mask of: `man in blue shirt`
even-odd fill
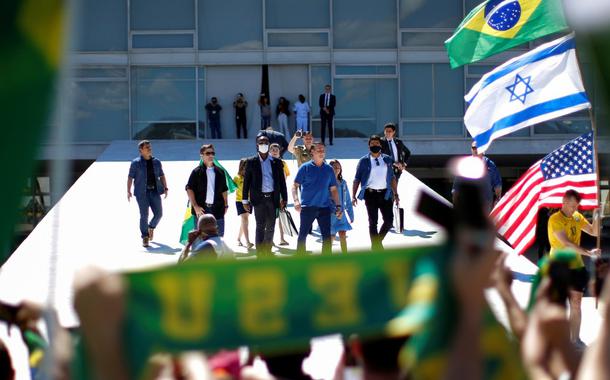
[[[143,247],[149,247],[149,241],[152,240],[154,231],[162,216],[162,206],[160,194],[164,194],[167,199],[168,190],[162,166],[160,161],[152,156],[152,150],[151,143],[147,140],[143,140],[138,145],[140,156],[132,161],[130,166],[127,183],[127,197],[129,202],[132,196],[131,189],[133,183],[134,187],[134,194],[139,207],[140,215],[140,227],[142,242]],[[149,223],[148,218],[149,207],[153,213],[153,217]]]
[[[314,142],[309,149],[312,160],[305,163],[300,167],[295,178],[292,191],[296,211],[300,213],[300,224],[297,247],[297,254],[305,254],[306,238],[311,228],[313,221],[317,220],[321,232],[323,244],[322,249],[322,254],[331,254],[331,248],[332,244],[330,231],[331,211],[336,213],[337,218],[341,218],[342,213],[338,195],[336,178],[332,167],[325,163],[325,145],[320,142]],[[301,192],[300,202],[298,194],[299,188]]]
[[[381,137],[373,134],[369,139],[369,153],[359,160],[352,190],[352,202],[355,207],[358,200],[364,200],[366,205],[369,222],[369,231],[372,249],[378,251],[383,249],[382,242],[385,236],[392,226],[393,218],[393,200],[398,205],[399,201],[396,178],[393,169],[394,160],[389,156],[381,153]],[[377,231],[378,217],[379,210],[384,220],[381,228]],[[359,186],[361,185],[361,191],[357,194]]]

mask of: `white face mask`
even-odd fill
[[[262,145],[258,145],[258,150],[259,152],[264,154],[268,153],[269,149],[269,145],[267,144],[260,144]]]

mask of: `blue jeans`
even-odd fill
[[[330,208],[326,207],[302,207],[300,214],[300,224],[297,245],[297,254],[304,254],[306,247],[306,239],[311,229],[314,220],[317,220],[322,236],[322,255],[331,254],[331,248],[332,244],[330,230]]]
[[[162,206],[161,197],[156,190],[147,190],[145,196],[141,198],[136,197],[140,213],[140,229],[142,238],[148,237],[148,228],[156,228],[162,216]],[[149,223],[148,219],[149,213],[149,207],[153,213],[153,217]]]
[[[222,137],[221,132],[220,121],[214,120],[209,120],[209,125],[211,133],[211,138],[214,139],[221,139]]]

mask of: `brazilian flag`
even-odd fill
[[[52,103],[52,96],[56,75],[62,59],[62,43],[65,14],[64,2],[60,0],[2,0],[0,4],[0,115],[2,115],[2,138],[0,138],[0,171],[4,177],[0,205],[3,215],[0,219],[0,265],[8,258],[9,244],[17,217],[21,192],[27,178],[32,173],[41,139],[46,135],[45,128]]]
[[[560,0],[489,0],[475,7],[462,22],[445,44],[449,56],[451,67],[454,68],[481,60],[511,48],[541,37],[566,30],[567,26],[563,13],[562,5]]]

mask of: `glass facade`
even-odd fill
[[[77,4],[76,27],[78,31],[72,44],[76,64],[71,82],[74,104],[75,140],[81,142],[106,142],[117,139],[162,138],[205,138],[207,129],[204,106],[210,96],[218,96],[224,107],[223,137],[234,137],[230,103],[235,93],[245,92],[251,106],[249,120],[255,129],[259,117],[255,101],[262,88],[269,88],[273,110],[279,96],[286,96],[293,104],[299,92],[304,94],[312,106],[311,120],[314,132],[319,133],[319,110],[317,99],[325,84],[331,84],[337,97],[335,124],[337,137],[357,137],[380,132],[384,123],[391,121],[399,124],[399,134],[414,139],[465,139],[469,136],[463,125],[463,116],[466,109],[463,96],[484,74],[502,62],[498,58],[452,70],[449,66],[443,44],[463,18],[479,1],[346,0],[223,0],[109,0],[98,2],[87,0]],[[582,112],[513,133],[510,137],[520,138],[578,134],[590,128],[588,112]],[[589,97],[596,97],[593,77],[586,66],[582,68]],[[594,109],[598,123],[607,120],[607,111]],[[508,56],[515,56],[536,45],[530,44],[509,52]],[[269,65],[268,84],[263,77],[263,65]],[[219,73],[225,73],[232,78],[218,78]]]

